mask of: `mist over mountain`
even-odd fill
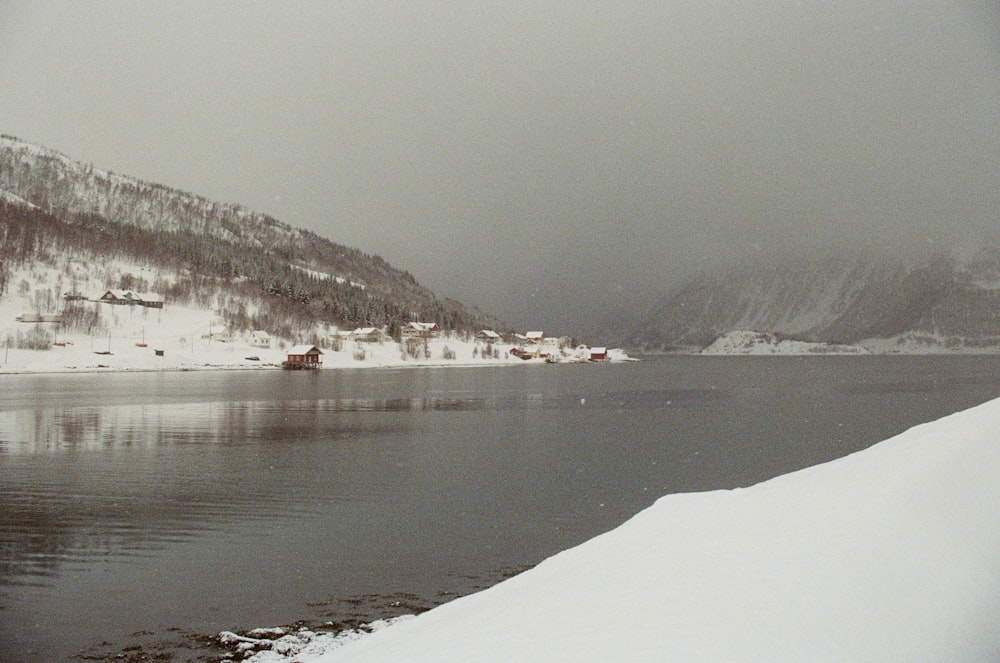
[[[939,252],[923,256],[889,256],[857,251],[822,257],[759,260],[693,278],[659,298],[620,340],[628,346],[657,350],[704,347],[725,333],[740,330],[767,332],[789,339],[836,344],[856,344],[875,339],[922,339],[929,345],[958,350],[1000,346],[1000,245],[986,245],[964,256],[951,252]]]

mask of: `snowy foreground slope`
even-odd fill
[[[489,589],[364,636],[333,643],[319,656],[296,655],[293,660],[332,663],[379,661],[1000,661],[1000,434],[1000,399],[916,428],[849,457],[787,475],[744,489],[667,496],[613,531],[550,558],[533,569]],[[270,651],[257,660],[285,660]]]

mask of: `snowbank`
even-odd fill
[[[294,658],[332,663],[370,661],[991,661],[1000,659],[1000,500],[1000,399],[909,431],[849,457],[770,480],[747,489],[667,496],[613,531],[553,557],[533,569],[482,592],[459,599],[375,633],[346,641],[317,658]]]

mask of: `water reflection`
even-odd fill
[[[210,528],[242,520],[274,520],[289,517],[322,501],[312,495],[299,495],[286,482],[302,471],[286,455],[314,447],[326,457],[315,464],[325,464],[343,443],[372,445],[370,453],[354,451],[344,455],[344,462],[356,471],[381,476],[380,481],[407,482],[390,470],[369,471],[366,463],[384,463],[384,448],[414,428],[412,413],[502,411],[642,409],[704,405],[726,396],[720,391],[696,388],[590,394],[589,400],[574,392],[472,393],[393,397],[148,403],[34,408],[0,412],[0,466],[4,470],[0,488],[0,584],[45,582],[63,564],[94,555],[120,558],[149,553]],[[323,489],[327,499],[363,499],[381,487],[370,480],[362,488],[347,480],[341,488]]]
[[[302,401],[285,403],[252,401],[220,403],[131,404],[98,407],[50,408],[0,413],[0,585],[44,583],[65,565],[84,558],[120,559],[150,553],[205,530],[241,520],[264,520],[288,517],[309,503],[287,494],[287,487],[267,476],[284,455],[280,448],[272,453],[252,447],[277,442],[285,446],[310,438],[325,444],[380,435],[407,427],[407,422],[356,421],[333,415],[338,408]]]
[[[194,444],[227,443],[287,438],[289,426],[298,424],[307,431],[337,432],[339,419],[323,419],[324,415],[343,413],[561,409],[576,401],[590,408],[638,408],[712,404],[731,395],[726,391],[711,389],[673,389],[617,392],[611,395],[599,394],[588,399],[578,394],[547,394],[533,393],[497,396],[357,398],[275,401],[251,401],[156,404],[142,403],[124,405],[65,408],[46,408],[0,412],[0,454],[38,454],[72,450],[94,450],[116,448],[153,448],[165,444]]]
[[[460,404],[411,402],[425,399],[357,400],[346,401],[230,402],[184,403],[164,405],[142,404],[61,409],[51,408],[0,413],[0,454],[30,454],[55,453],[70,450],[97,450],[117,448],[154,448],[167,444],[202,444],[239,442],[272,438],[276,428],[282,428],[284,437],[290,424],[297,422],[311,430],[319,423],[318,416],[324,413],[429,409],[460,409],[470,406]]]

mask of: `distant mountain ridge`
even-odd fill
[[[450,299],[440,299],[418,283],[410,273],[394,268],[382,259],[333,242],[307,230],[299,229],[239,205],[215,202],[198,195],[94,168],[51,149],[5,135],[0,136],[0,198],[9,225],[13,214],[45,213],[64,228],[51,230],[52,234],[76,238],[92,252],[128,252],[131,257],[149,261],[174,272],[232,281],[233,290],[254,291],[245,287],[247,280],[264,296],[297,302],[306,327],[309,321],[395,328],[412,319],[434,321],[449,329],[469,329],[500,324],[493,318]],[[298,315],[293,306],[283,305],[283,315]],[[87,233],[104,237],[104,243],[88,240]]]
[[[1000,247],[987,245],[965,261],[944,252],[921,259],[893,259],[859,254],[750,264],[721,273],[696,277],[665,295],[650,308],[623,341],[627,346],[651,349],[697,348],[707,346],[720,336],[738,330],[765,332],[789,339],[834,344],[856,344],[871,339],[887,339],[919,336],[953,348],[1000,347]]]

